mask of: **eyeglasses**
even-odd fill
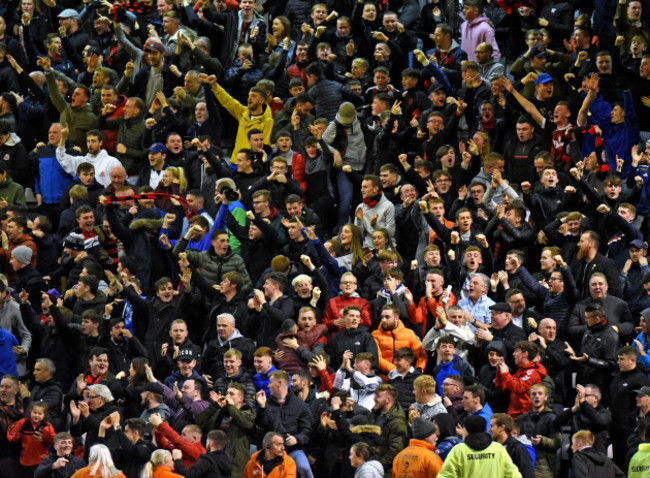
[[[563,281],[563,278],[555,277],[551,277],[547,280],[552,281],[554,280],[559,281]]]
[[[256,201],[253,201],[253,204],[261,204],[267,202],[266,200],[260,200]]]
[[[355,281],[341,281],[340,284],[343,285],[355,285],[358,283]]]
[[[100,397],[98,395],[94,395],[94,396],[89,395],[87,398],[90,400],[91,399],[95,399]]]

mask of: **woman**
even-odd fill
[[[171,452],[163,449],[158,449],[153,452],[150,459],[146,464],[141,474],[141,478],[181,478],[183,476],[172,472],[174,465]]]
[[[291,64],[292,62],[295,50],[295,42],[290,39],[291,31],[291,23],[287,17],[283,16],[278,16],[273,19],[271,27],[271,33],[267,33],[267,52],[270,54],[274,52],[281,52],[283,48],[283,42],[284,38],[289,37],[290,42],[288,47],[287,64]]]
[[[391,239],[389,231],[385,228],[380,228],[373,232],[372,236],[373,250],[375,257],[384,250],[388,250],[394,252],[398,255],[398,260],[401,264],[402,259],[400,255],[396,249]]]
[[[43,41],[50,32],[55,30],[51,21],[49,7],[46,12],[41,12],[40,2],[36,0],[21,0],[12,19],[14,37],[20,38],[22,31],[22,17],[26,14],[29,18],[29,27],[30,37],[37,50],[42,53],[46,53]],[[25,46],[24,39],[20,41]]]
[[[79,470],[72,475],[72,478],[126,478],[124,474],[119,470],[115,466],[109,450],[104,444],[97,444],[91,447],[89,455],[89,466],[86,467]]]
[[[351,465],[357,469],[354,478],[380,478],[384,476],[383,465],[373,457],[372,450],[368,444],[364,442],[358,442],[351,446],[349,458]]]
[[[184,170],[182,167],[169,167],[164,170],[164,172],[159,184],[154,191],[156,193],[164,193],[179,196],[185,196],[185,191],[187,187],[187,183]],[[155,203],[158,208],[166,212],[171,212],[173,206],[169,198],[160,197],[156,199]]]

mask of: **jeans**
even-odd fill
[[[297,471],[298,475],[302,478],[314,478],[309,461],[304,451],[299,449],[300,450],[295,450],[288,455],[293,458],[296,463]]]
[[[353,194],[353,184],[348,177],[346,173],[339,171],[337,175],[337,181],[339,198],[338,219],[337,225],[341,227],[349,222],[350,212]]]

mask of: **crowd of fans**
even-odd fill
[[[640,0],[433,0],[283,0],[126,0],[11,0],[0,3],[0,466],[2,478],[345,477],[650,477],[650,272],[647,255],[650,224],[650,4]]]

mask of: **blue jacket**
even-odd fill
[[[55,152],[56,148],[50,145],[46,145],[41,147],[35,152],[37,164],[37,174],[35,180],[35,194],[42,194],[44,204],[59,204],[63,195],[67,188],[71,185],[73,180],[72,176],[65,172],[57,160]],[[69,151],[65,151],[69,154],[76,154]]]
[[[264,390],[268,398],[270,394],[268,387],[269,383],[269,375],[273,372],[279,370],[273,365],[266,374],[257,373],[254,375],[253,380],[255,384],[256,391]]]
[[[644,336],[643,332],[640,332],[635,339],[641,343],[646,354],[643,358],[639,352],[638,356],[638,360],[637,358],[639,364],[643,364],[648,372],[648,376],[650,377],[650,339]],[[638,353],[639,349],[635,341],[633,344]]]
[[[456,355],[454,355],[453,359],[446,364],[441,362],[433,369],[432,374],[436,381],[439,395],[443,396],[442,388],[442,384],[444,380],[448,375],[455,374],[463,376],[474,376],[474,370],[472,366],[464,360]]]
[[[20,345],[17,339],[7,330],[0,328],[0,379],[6,374],[10,374],[18,377],[18,373],[15,356],[12,347]]]

